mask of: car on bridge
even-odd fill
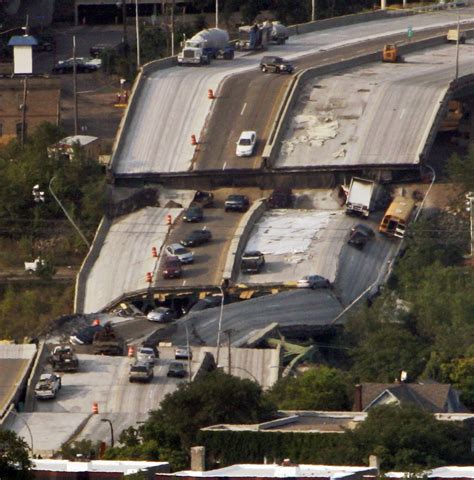
[[[137,361],[147,363],[154,365],[156,361],[159,357],[158,351],[155,349],[151,347],[146,347],[144,346],[139,348],[137,352]]]
[[[187,374],[186,368],[185,365],[179,362],[172,362],[169,367],[167,374],[168,377],[184,378]]]
[[[248,210],[250,203],[248,197],[244,195],[229,195],[225,201],[225,212],[232,211],[244,212]]]
[[[166,247],[165,251],[168,255],[173,257],[177,257],[179,261],[183,264],[194,263],[194,256],[192,252],[178,243],[172,244]]]
[[[260,68],[263,73],[269,72],[276,73],[285,73],[292,74],[294,70],[292,63],[280,57],[274,56],[264,56],[260,63]]]
[[[202,230],[194,230],[182,240],[180,242],[182,246],[189,247],[195,247],[207,243],[212,239],[212,232],[206,229]]]
[[[80,57],[76,57],[76,69],[77,73],[89,73],[96,72],[101,66],[101,61],[97,59],[89,59]],[[57,62],[52,71],[53,74],[64,74],[73,73],[74,64],[74,60],[72,58]]]
[[[363,224],[359,224],[352,227],[349,238],[348,244],[360,249],[362,249],[375,235],[374,231],[369,227]]]
[[[212,192],[200,191],[196,191],[191,206],[195,205],[200,206],[203,208],[208,208],[213,207],[214,203],[214,195]]]
[[[164,259],[164,264],[162,270],[162,277],[165,279],[180,278],[182,275],[182,268],[180,260],[175,256],[169,256]]]
[[[330,288],[331,284],[329,280],[319,275],[308,275],[310,276],[305,276],[301,279],[297,281],[297,288],[309,288],[313,289],[320,288]]]
[[[192,206],[185,210],[185,211],[183,215],[183,220],[187,222],[193,223],[194,222],[200,222],[202,221],[204,217],[202,208],[198,206]]]
[[[257,139],[256,132],[254,131],[243,131],[240,136],[238,142],[237,140],[236,155],[239,157],[251,156],[253,154]]]
[[[191,360],[192,358],[192,350],[186,346],[177,346],[175,350],[175,359],[178,360]]]
[[[147,314],[147,318],[149,321],[166,323],[176,319],[176,315],[175,311],[169,308],[163,307],[159,307],[152,310]]]
[[[130,366],[129,377],[129,383],[136,382],[149,382],[153,379],[154,375],[154,370],[152,364],[148,362],[137,361],[136,363]]]
[[[265,264],[265,258],[263,253],[259,251],[247,251],[242,254],[241,261],[241,272],[246,273],[252,274],[259,273]]]

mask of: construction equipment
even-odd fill
[[[382,61],[385,62],[390,63],[394,63],[403,62],[403,58],[399,53],[398,48],[396,44],[385,44],[383,49],[382,56]]]
[[[449,100],[446,114],[440,124],[439,131],[442,132],[456,131],[464,114],[462,105],[460,101],[456,100]]]

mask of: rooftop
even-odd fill
[[[74,462],[66,460],[33,459],[33,470],[51,471],[60,472],[116,472],[128,474],[137,472],[143,470],[160,467],[161,471],[168,471],[169,467],[168,462],[125,461],[115,460],[94,460],[86,462]]]

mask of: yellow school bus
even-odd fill
[[[401,196],[396,196],[388,208],[379,227],[379,232],[380,232],[389,236],[393,236],[399,238],[403,238],[407,226],[415,206],[414,200]]]

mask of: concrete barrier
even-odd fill
[[[253,203],[253,204],[242,218],[235,232],[228,251],[222,279],[231,281],[234,280],[239,260],[254,224],[261,218],[266,209],[266,199],[259,199]]]
[[[45,341],[42,341],[40,344],[36,354],[36,357],[32,368],[26,385],[25,406],[25,412],[33,411],[34,403],[34,389],[37,382],[42,372],[42,366],[48,356],[48,352]]]

